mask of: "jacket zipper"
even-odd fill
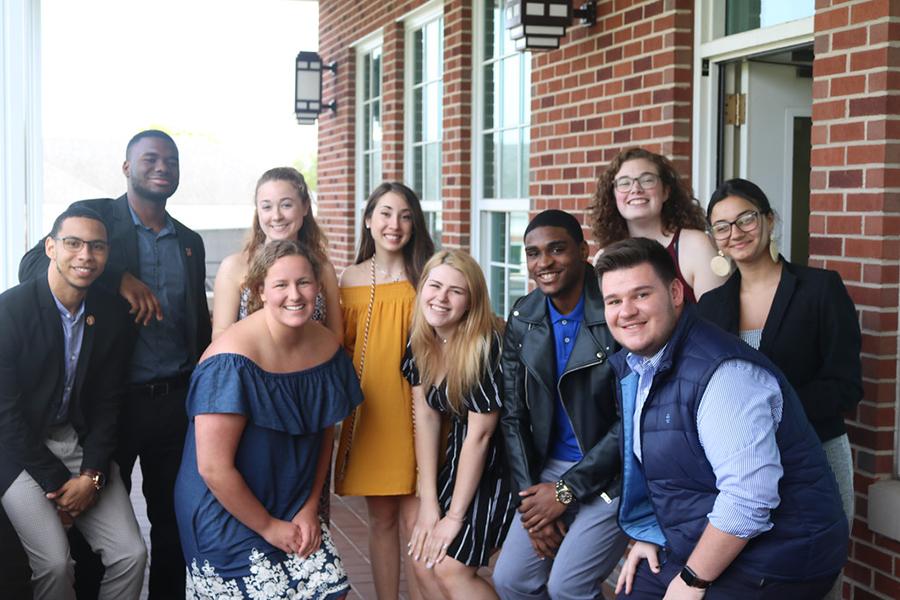
[[[571,418],[562,399],[561,391],[559,386],[563,377],[582,369],[602,364],[603,361],[597,361],[580,366],[570,371],[565,371],[557,382],[557,391],[564,414],[566,415],[582,456],[584,456],[585,452],[581,441],[578,436]],[[604,490],[600,495],[606,504],[611,504],[612,500]]]

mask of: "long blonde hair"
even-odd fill
[[[495,367],[490,364],[492,339],[498,331],[497,323],[491,310],[486,282],[480,267],[474,259],[463,250],[453,249],[438,251],[424,266],[417,289],[419,298],[432,269],[442,265],[447,265],[462,273],[468,288],[469,305],[446,348],[446,354],[442,355],[440,342],[432,326],[428,324],[417,300],[412,323],[410,344],[419,372],[422,384],[427,389],[440,383],[436,380],[436,374],[442,371],[441,364],[449,365],[446,376],[448,401],[451,409],[457,414],[463,414],[463,395],[480,383],[485,369]]]

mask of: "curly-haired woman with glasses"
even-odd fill
[[[630,148],[619,153],[599,178],[590,213],[593,235],[601,250],[614,242],[633,237],[643,237],[656,240],[667,248],[675,263],[677,276],[684,283],[686,300],[693,303],[705,292],[722,284],[725,278],[711,271],[710,261],[717,253],[706,233],[706,221],[701,207],[670,161],[665,157],[642,148]]]

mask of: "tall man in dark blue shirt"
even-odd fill
[[[517,302],[508,319],[503,352],[503,368],[505,396],[501,421],[513,481],[520,494],[519,518],[514,521],[492,576],[499,596],[504,599],[601,599],[600,584],[624,552],[625,539],[616,523],[620,467],[617,442],[618,420],[615,407],[615,377],[606,359],[619,348],[607,328],[596,278],[586,261],[588,250],[579,222],[571,215],[555,209],[539,213],[527,226],[524,240],[529,273],[538,288]]]
[[[184,598],[184,565],[174,513],[173,492],[187,426],[184,404],[190,373],[210,341],[211,326],[205,293],[205,249],[199,235],[168,215],[166,203],[179,185],[179,153],[173,139],[163,131],[149,130],[136,134],[128,143],[123,171],[127,181],[127,193],[119,198],[78,201],[100,213],[109,224],[111,249],[108,266],[99,282],[127,299],[139,328],[137,343],[128,368],[128,386],[120,420],[120,437],[116,458],[128,487],[134,463],[140,457],[144,494],[151,526],[150,600]],[[35,249],[27,254],[20,267],[20,280],[47,266]]]

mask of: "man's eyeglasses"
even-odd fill
[[[109,245],[106,241],[100,240],[90,240],[92,241],[83,240],[77,237],[69,236],[61,238],[53,238],[62,242],[63,246],[67,251],[74,252],[80,252],[86,243],[92,253],[100,254],[104,254],[109,250]]]
[[[649,190],[655,188],[658,184],[660,180],[659,176],[653,173],[643,173],[636,178],[625,176],[619,178],[614,181],[615,189],[619,192],[624,193],[630,191],[635,181],[637,182],[642,190]]]
[[[731,236],[732,226],[736,226],[741,231],[747,233],[754,231],[759,225],[759,211],[747,211],[738,216],[734,221],[727,221],[723,220],[715,222],[711,226],[713,237],[718,240],[723,240],[727,239]]]

